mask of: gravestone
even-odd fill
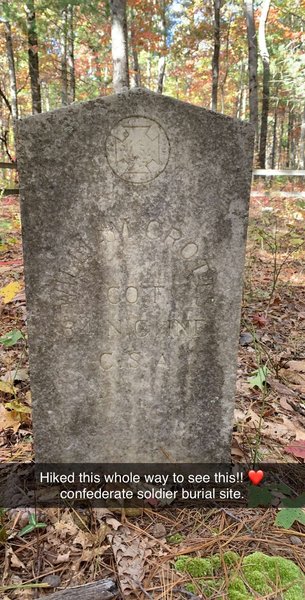
[[[23,119],[18,124],[18,164],[20,175],[31,378],[36,459],[41,462],[223,462],[229,459],[235,388],[236,363],[253,143],[253,131],[249,124],[161,95],[138,89]]]

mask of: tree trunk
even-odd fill
[[[290,140],[290,158],[289,160],[290,166],[293,170],[296,166],[296,145],[295,132],[297,124],[297,113],[294,111],[292,115],[291,123]]]
[[[263,97],[262,101],[261,124],[260,138],[259,161],[260,168],[264,169],[266,161],[266,146],[268,122],[269,101],[270,87],[270,74],[269,55],[266,43],[266,23],[270,6],[270,0],[264,0],[263,2],[259,26],[259,37],[258,35],[260,53],[263,64]]]
[[[285,166],[283,161],[282,160],[283,137],[284,133],[285,113],[285,111],[280,117],[279,137],[277,155],[278,155],[277,162],[277,168],[279,168],[279,169],[283,166]]]
[[[16,76],[14,56],[13,46],[12,42],[11,27],[9,21],[5,19],[1,20],[4,23],[5,33],[6,51],[9,71],[10,91],[11,98],[9,104],[7,101],[7,105],[14,119],[18,119],[18,110],[17,93]]]
[[[131,41],[132,52],[133,62],[133,66],[134,74],[133,79],[134,83],[134,87],[140,87],[141,85],[141,78],[140,67],[138,59],[138,54],[136,45],[135,34],[134,16],[134,12],[132,9],[131,14],[131,29],[130,27]]]
[[[288,115],[287,144],[286,165],[288,169],[290,165],[290,152],[291,148],[292,134],[294,118],[294,107],[288,104]]]
[[[138,53],[135,47],[133,45],[132,50],[133,59],[134,75],[134,83],[135,87],[140,87],[141,85],[141,76],[140,67],[138,59]]]
[[[69,4],[67,8],[67,60],[69,69],[69,76],[68,99],[68,103],[71,103],[75,101],[75,89],[76,85],[75,81],[75,70],[74,47],[74,36],[73,13],[73,5]]]
[[[12,114],[12,108],[10,103],[5,94],[1,88],[0,86],[0,97],[4,102],[6,106],[7,107],[10,114]],[[3,123],[3,117],[2,119],[2,125]]]
[[[233,15],[232,11],[230,14],[229,22],[227,28],[226,38],[225,63],[225,70],[223,78],[220,86],[221,90],[221,112],[224,113],[225,95],[225,86],[227,78],[229,71],[229,49],[230,35],[231,23]]]
[[[219,66],[220,44],[220,16],[221,0],[213,0],[214,14],[214,48],[212,60],[212,105],[211,103],[212,110],[217,111],[218,79],[219,81]]]
[[[303,107],[302,116],[301,129],[300,148],[300,167],[301,169],[305,169],[305,104]]]
[[[62,105],[64,106],[68,105],[68,74],[67,51],[67,10],[65,7],[62,12],[61,40],[61,97]]]
[[[128,55],[127,23],[126,10],[126,0],[110,0],[111,13],[112,19],[111,33],[112,43],[113,73],[113,86],[116,94],[129,88],[129,78]]]
[[[94,66],[95,70],[95,77],[98,83],[98,88],[100,93],[102,94],[104,86],[103,81],[102,72],[102,68],[99,55],[99,51],[98,47],[94,44],[89,42],[88,45],[93,55]]]
[[[243,61],[241,63],[239,83],[239,93],[237,97],[236,108],[236,118],[241,118],[242,105],[243,101],[244,89],[244,79],[245,65]]]
[[[162,36],[163,40],[162,49],[162,54],[160,54],[158,66],[158,73],[157,92],[162,94],[163,92],[166,63],[167,41],[167,32],[166,11],[165,0],[162,0]]]
[[[255,27],[253,0],[245,0],[245,6],[244,4],[247,27],[248,53],[249,84],[249,98],[250,118],[250,122],[255,126],[256,147],[258,143],[258,105],[257,82],[257,43]]]
[[[147,81],[147,85],[148,89],[151,89],[151,70],[152,72],[151,66],[152,68],[151,52],[150,47],[149,47],[147,55],[146,75]]]
[[[272,141],[271,162],[271,168],[273,169],[275,168],[276,160],[276,156],[277,136],[277,126],[278,106],[278,100],[277,102],[274,111],[273,135]]]
[[[39,68],[38,45],[38,38],[37,33],[34,0],[27,0],[25,7],[27,16],[28,48],[29,70],[31,86],[32,106],[32,113],[34,114],[41,113],[41,94],[39,78]]]

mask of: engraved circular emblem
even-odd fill
[[[168,161],[170,148],[168,139],[166,134],[162,127],[155,121],[149,118],[138,116],[133,116],[121,120],[112,130],[106,141],[106,153],[108,162],[112,170],[121,178],[126,181],[134,183],[146,183],[156,178],[165,168]]]

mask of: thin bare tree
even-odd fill
[[[25,4],[25,8],[27,19],[28,43],[29,70],[31,86],[32,106],[32,113],[34,114],[41,113],[42,108],[41,101],[41,93],[39,75],[38,37],[36,23],[34,0],[27,0]]]
[[[219,78],[219,67],[220,45],[220,18],[221,0],[213,0],[214,18],[214,45],[212,61],[212,102],[211,104],[212,110],[216,111],[217,109],[218,84]]]
[[[259,25],[258,39],[259,43],[259,49],[263,64],[263,96],[262,100],[261,123],[260,137],[259,156],[259,162],[260,168],[265,168],[266,164],[266,146],[267,140],[268,118],[269,107],[270,85],[270,73],[269,54],[266,42],[266,26],[270,5],[270,0],[264,0],[262,7]]]
[[[245,0],[244,7],[247,26],[248,56],[249,93],[250,122],[254,125],[256,134],[256,140],[258,144],[258,94],[257,71],[258,56],[256,31],[255,26],[254,13],[253,0]]]
[[[113,86],[116,93],[118,93],[129,87],[129,77],[128,54],[127,20],[126,11],[126,0],[110,0],[111,16],[111,30],[112,48],[113,70]]]

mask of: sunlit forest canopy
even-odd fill
[[[16,159],[12,126],[13,120],[37,112],[53,110],[69,104],[111,94],[125,86],[140,86],[238,118],[252,120],[257,132],[256,162],[260,167],[285,168],[304,168],[305,126],[305,0],[238,0],[234,2],[227,0],[74,0],[2,0],[0,24],[1,61],[0,74],[0,161],[10,162]],[[119,9],[125,20],[125,44],[127,73],[116,87],[113,75],[113,64],[117,64],[116,52],[120,55],[120,40],[116,19]]]

